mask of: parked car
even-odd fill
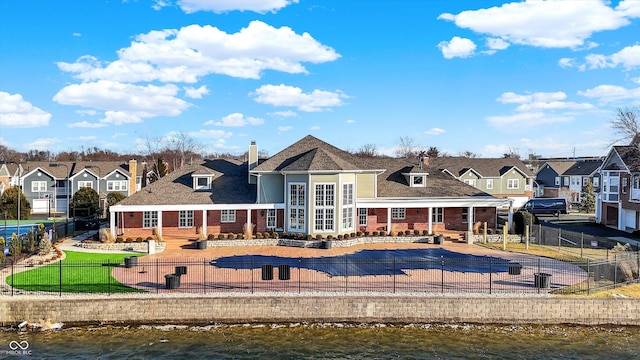
[[[551,215],[558,216],[561,214],[568,214],[568,206],[565,198],[535,198],[527,201],[519,210],[528,212],[532,214],[539,215]]]

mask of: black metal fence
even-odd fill
[[[618,242],[609,238],[587,234],[555,227],[546,226],[539,224],[532,227],[530,231],[530,243],[556,248],[560,251],[582,258],[597,259],[608,259],[615,256],[616,252],[612,250]],[[626,246],[631,250],[640,250],[636,242],[632,240],[630,244]],[[523,241],[526,239],[523,235]]]
[[[487,257],[472,259],[441,258],[437,259],[408,260],[397,258],[370,261],[352,260],[347,256],[330,258],[290,258],[268,259],[262,256],[246,256],[239,260],[180,259],[173,260],[126,257],[123,262],[78,262],[64,261],[42,266],[35,264],[13,264],[5,270],[8,274],[1,287],[4,295],[86,293],[108,294],[129,292],[152,293],[191,293],[208,294],[232,292],[245,293],[275,292],[384,293],[435,293],[536,294],[549,292],[586,293],[599,289],[637,282],[640,263],[640,252],[617,254],[608,260],[569,262],[513,255],[509,260]]]

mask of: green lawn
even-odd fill
[[[66,251],[66,257],[64,261],[36,268],[7,277],[6,283],[18,289],[33,291],[62,292],[73,293],[111,293],[134,292],[144,292],[141,290],[131,288],[120,283],[110,275],[113,266],[124,263],[124,258],[128,256],[140,256],[133,254],[102,254]]]

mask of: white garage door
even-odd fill
[[[33,200],[32,209],[32,213],[48,213],[49,209],[49,199],[35,199]]]

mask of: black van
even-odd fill
[[[528,212],[532,214],[539,215],[537,214],[545,215],[543,214],[558,216],[561,214],[568,214],[567,208],[568,210],[566,199],[562,198],[534,198],[526,202],[519,210]]]

